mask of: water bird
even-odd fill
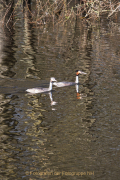
[[[78,78],[79,74],[88,74],[79,70],[76,70],[76,77],[75,82],[64,82],[66,81],[60,82],[55,82],[52,84],[58,87],[61,87],[74,85],[79,83],[79,79]]]
[[[26,91],[32,94],[37,93],[42,93],[52,91],[52,87],[53,83],[54,82],[58,81],[53,77],[51,77],[50,80],[49,88],[45,88],[39,87],[28,89]]]

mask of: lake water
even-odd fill
[[[18,5],[19,17],[12,29],[0,27],[0,32],[0,172],[0,180],[26,179],[33,180],[42,179],[59,179],[88,180],[92,179],[103,180],[115,180],[119,179],[120,173],[120,165],[119,161],[120,153],[120,143],[119,139],[120,133],[120,125],[119,121],[120,115],[120,18],[119,14],[115,19],[109,20],[104,19],[94,25],[83,22],[78,18],[73,23],[67,22],[64,24],[53,25],[51,22],[49,25],[39,26],[29,23],[29,19],[27,15],[22,13]],[[31,95],[25,92],[26,89],[39,86],[44,87],[49,87],[50,77],[54,77],[59,81],[75,82],[75,72],[77,69],[87,73],[86,75],[79,75],[79,87],[73,86],[59,88],[54,86],[52,93],[35,94]],[[25,16],[25,18],[20,17]]]

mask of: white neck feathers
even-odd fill
[[[52,82],[50,81],[49,87],[49,91],[53,90],[52,89]]]
[[[76,75],[76,79],[75,83],[79,83],[78,75]]]

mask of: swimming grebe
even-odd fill
[[[61,82],[55,82],[52,84],[58,87],[70,86],[71,85],[78,84],[79,83],[79,79],[78,78],[79,74],[88,74],[81,71],[77,70],[76,71],[76,78],[75,82],[63,82],[65,81]]]
[[[51,91],[52,89],[53,82],[56,82],[56,79],[53,77],[51,77],[50,80],[49,88],[45,88],[39,87],[28,89],[26,91],[33,94],[34,93],[42,93]]]

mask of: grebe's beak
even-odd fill
[[[80,74],[87,74],[87,73],[80,71],[77,72]]]

